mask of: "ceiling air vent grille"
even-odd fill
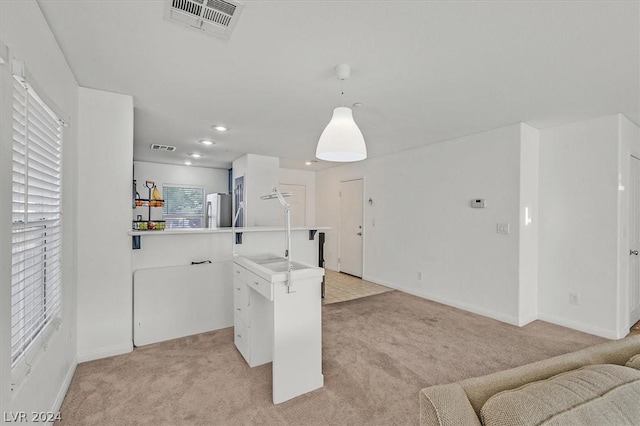
[[[151,144],[150,147],[150,149],[155,150],[171,152],[173,152],[177,149],[176,148],[175,146],[171,146],[158,144]]]
[[[191,27],[222,38],[228,38],[236,23],[243,6],[241,3],[231,0],[169,0],[165,14],[168,19],[172,21],[187,25]]]

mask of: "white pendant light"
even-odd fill
[[[333,116],[321,135],[316,150],[316,157],[321,160],[336,162],[351,162],[363,160],[367,158],[367,151],[363,135],[353,119],[352,110],[347,107],[342,106],[334,109]],[[350,77],[350,66],[346,64],[336,66],[336,75],[342,80]],[[342,95],[344,98],[344,91]]]

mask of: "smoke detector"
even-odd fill
[[[149,149],[161,151],[173,152],[177,149],[176,148],[175,146],[171,146],[158,144],[151,144]]]
[[[239,2],[231,0],[169,0],[165,12],[165,18],[173,22],[190,26],[190,27],[218,37],[228,39],[238,19],[244,5]]]

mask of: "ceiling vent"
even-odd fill
[[[165,12],[165,17],[171,21],[186,25],[221,38],[229,38],[234,27],[243,8],[243,4],[232,0],[169,0]]]
[[[149,149],[161,151],[174,152],[176,149],[176,147],[174,146],[163,145],[157,144],[151,144]]]

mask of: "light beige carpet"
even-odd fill
[[[583,348],[604,341],[603,339],[538,321],[520,328],[395,291],[355,300],[323,306],[323,356],[324,388],[279,405],[271,403],[271,364],[250,369],[234,347],[232,328],[135,349],[134,353],[80,364],[62,407],[62,425],[417,425],[419,421],[418,393],[421,388],[485,374]]]

